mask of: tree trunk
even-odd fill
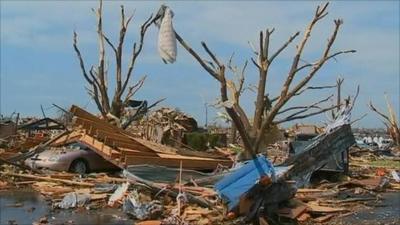
[[[236,137],[237,139],[237,131],[236,126],[232,123],[230,131],[230,143],[232,144],[236,144],[237,142]]]

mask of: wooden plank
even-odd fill
[[[103,144],[103,143],[88,135],[84,135],[78,140],[82,142],[86,145],[93,150],[97,152],[101,152],[101,153],[106,155],[110,157],[113,155],[115,156],[119,156],[121,153],[118,151],[108,146]]]
[[[119,148],[120,151],[122,155],[131,155],[148,156],[156,156],[154,157],[158,156],[154,153],[152,152],[145,152],[137,150],[135,150],[124,148]]]
[[[309,212],[322,213],[329,213],[340,212],[344,212],[348,211],[347,209],[343,208],[335,208],[323,206],[321,206],[313,204],[306,204]]]
[[[75,105],[72,105],[70,111],[73,115],[78,117],[88,119],[86,120],[91,120],[96,122],[108,124],[107,121],[101,119],[86,111]]]
[[[137,151],[152,153],[152,155],[155,155],[155,152],[151,149],[125,136],[112,134],[104,131],[96,130],[92,129],[90,132],[90,130],[86,130],[87,134],[91,136],[97,140],[111,147],[123,148],[133,150],[139,150]]]
[[[151,142],[147,140],[136,138],[131,138],[143,145],[151,149],[156,152],[163,153],[173,154],[177,155],[177,149],[173,148],[169,146],[162,145],[154,142]]]
[[[199,157],[191,156],[175,155],[173,154],[157,153],[157,154],[160,158],[167,159],[179,159],[196,160],[206,161],[221,162],[226,162],[233,163],[231,162],[233,161],[229,160],[220,159],[210,158]]]
[[[105,135],[101,132],[98,132],[97,136],[92,135],[94,134],[87,133],[90,135],[96,138],[97,139],[101,139],[101,141],[108,145],[112,147],[119,147],[126,148],[134,150],[136,150],[144,152],[150,152],[154,154],[155,154],[155,151],[139,143],[129,139],[116,139],[116,138]]]
[[[101,145],[99,148],[98,144],[96,147],[92,142],[88,142],[88,140],[82,139],[81,139],[78,141],[86,145],[94,151],[105,159],[113,164],[118,167],[123,169],[125,166],[124,162],[121,162],[120,156],[121,158],[121,153],[114,150],[114,152],[111,148],[105,145],[104,144],[104,148],[108,148],[109,151],[111,149],[111,156],[109,152],[107,153],[106,153],[101,150]]]
[[[265,218],[260,216],[259,219],[259,225],[269,225],[269,224]]]
[[[76,125],[84,130],[87,133],[79,139],[104,157],[120,167],[124,167],[127,165],[152,164],[174,167],[179,167],[181,160],[186,168],[197,169],[215,169],[219,163],[225,166],[231,166],[233,161],[220,159],[200,157],[186,156],[177,154],[177,149],[134,137],[130,134],[123,130],[110,124],[106,121],[99,118],[74,105],[73,104],[70,111],[74,114]],[[117,157],[122,157],[122,162],[118,161]],[[149,155],[150,152],[156,152],[156,155]],[[139,154],[139,152],[146,153],[148,154]]]
[[[95,123],[97,127],[98,126],[101,127],[104,129],[108,129],[119,133],[125,135],[129,137],[132,135],[122,129],[117,127],[110,124],[105,120],[101,119],[86,111],[82,109],[75,105],[72,105],[70,112],[75,116],[82,119],[85,119],[90,122],[91,121]]]
[[[298,218],[297,216],[297,221],[302,222],[304,222],[311,218],[311,215],[307,213],[305,213],[301,214]]]
[[[298,217],[307,210],[307,207],[304,205],[299,205],[294,208],[282,208],[278,210],[278,215],[284,217],[286,217],[292,219],[296,219]]]
[[[116,127],[110,128],[110,125],[106,124],[104,124],[104,122],[101,123],[85,119],[85,118],[76,117],[74,122],[74,126],[77,127],[81,128],[79,129],[84,129],[88,131],[91,130],[100,130],[111,136],[112,135],[117,137],[115,138],[119,138],[130,139],[124,135],[119,133],[117,129],[119,129]]]
[[[117,127],[115,127],[105,121],[100,119],[81,109],[75,106],[73,106],[71,110],[77,118],[75,120],[76,124],[79,125],[90,135],[104,140],[105,138],[110,139],[109,144],[114,145],[110,142],[115,141],[115,146],[120,147],[135,149],[139,149],[143,151],[155,151],[151,148],[155,146],[150,147],[144,145],[137,139],[129,135],[123,130]],[[165,146],[161,147],[165,149]]]
[[[297,191],[297,193],[316,193],[325,192],[326,190],[317,189],[303,188],[299,188]]]
[[[109,135],[102,131],[93,131],[89,132],[88,130],[87,134],[99,140],[112,147],[121,147],[126,148],[143,151],[146,152],[154,152],[153,150],[135,141],[128,138],[119,138],[114,135]]]
[[[62,179],[47,177],[38,176],[27,174],[23,174],[8,172],[0,172],[1,174],[9,176],[19,177],[37,180],[40,180],[52,182],[62,183],[70,185],[76,185],[81,186],[94,187],[94,184],[92,183],[84,182],[80,182]]]
[[[50,146],[58,146],[63,145],[74,142],[82,136],[82,133],[74,131],[73,132],[66,134],[61,137],[57,140],[53,142]]]
[[[244,195],[240,197],[239,204],[239,215],[246,215],[250,213],[251,206],[254,204],[254,200],[248,198]]]
[[[108,132],[118,134],[119,131],[118,128],[113,126],[105,121],[93,121],[85,118],[77,117],[76,117],[74,121],[74,127],[82,128],[86,130],[92,130],[90,129],[97,130],[95,129],[99,130],[108,131]]]
[[[163,223],[159,220],[146,220],[148,221],[142,221],[135,224],[137,225],[160,225]]]

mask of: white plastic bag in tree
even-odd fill
[[[172,21],[172,11],[168,8],[166,8],[165,11],[164,16],[162,19],[159,32],[158,41],[158,50],[160,55],[164,62],[165,63],[171,63],[175,62],[177,54],[177,46],[175,32],[173,28]]]

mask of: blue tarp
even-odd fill
[[[218,193],[222,199],[228,203],[228,209],[231,210],[238,204],[241,196],[248,191],[255,185],[262,175],[266,175],[270,177],[278,176],[278,177],[287,171],[289,167],[278,167],[274,168],[273,166],[264,156],[260,155],[255,159],[247,161],[241,167],[236,169],[231,173],[216,183],[215,188]]]

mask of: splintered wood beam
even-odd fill
[[[61,137],[57,140],[53,142],[50,146],[55,146],[53,147],[65,145],[66,144],[71,143],[79,139],[82,135],[81,133],[73,131],[73,132],[66,134]]]
[[[0,172],[0,174],[8,176],[19,177],[29,179],[47,181],[52,182],[61,183],[69,185],[82,186],[90,187],[94,187],[95,185],[94,183],[84,182],[73,181],[64,179],[53,178],[49,177],[39,176],[27,174],[23,174],[8,172]]]
[[[99,129],[112,133],[118,134],[116,129],[114,127],[110,127],[110,125],[104,123],[108,123],[106,121],[102,121],[100,122],[91,120],[86,118],[80,117],[75,117],[73,126],[76,127],[81,127],[89,131],[95,129]]]
[[[84,120],[90,123],[94,127],[98,126],[98,128],[102,130],[106,130],[111,132],[115,132],[116,134],[120,134],[132,140],[136,140],[131,134],[122,129],[117,127],[110,124],[105,120],[99,118],[75,105],[72,105],[70,112],[75,116],[77,121]]]
[[[148,156],[157,156],[157,154],[148,152],[143,152],[138,150],[134,150],[125,148],[120,148],[121,156],[130,155]]]
[[[213,158],[203,157],[187,156],[178,154],[176,149],[141,139],[133,137],[120,128],[115,127],[85,111],[76,106],[72,106],[71,111],[75,117],[75,126],[80,128],[75,132],[82,135],[77,140],[84,144],[107,160],[119,167],[124,168],[129,165],[152,164],[175,167],[179,166],[181,161],[190,169],[213,170],[219,165],[231,166],[233,162],[229,160]]]
[[[88,135],[84,135],[78,140],[81,142],[86,145],[90,148],[98,153],[103,156],[104,155],[112,158],[120,155],[121,153],[114,149],[106,145],[103,145],[103,143]]]
[[[90,121],[94,124],[96,124],[103,127],[105,129],[111,130],[112,131],[119,132],[124,131],[110,124],[105,120],[98,118],[92,114],[82,109],[75,105],[72,105],[70,112],[75,116],[79,118],[84,119],[90,122]]]
[[[101,130],[97,130],[97,127],[96,130],[94,129],[90,131],[86,130],[86,134],[96,138],[98,140],[111,147],[116,148],[121,148],[121,147],[135,150],[139,150],[143,152],[154,152],[152,149],[147,147],[136,141],[126,137],[127,136],[117,134],[115,133],[111,133]]]

